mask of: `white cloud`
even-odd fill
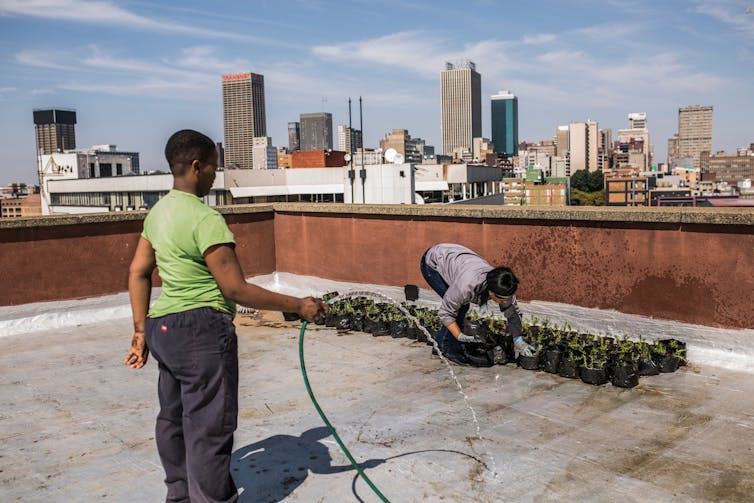
[[[70,81],[57,86],[61,89],[82,92],[93,92],[105,94],[120,95],[132,95],[143,96],[148,95],[154,97],[168,97],[178,98],[182,96],[189,97],[184,94],[188,92],[190,96],[196,97],[201,95],[196,92],[204,89],[197,89],[195,82],[178,82],[166,79],[152,78],[153,79],[138,80],[130,82],[106,83],[84,83],[77,81]]]
[[[637,23],[632,23],[624,22],[622,23],[605,23],[577,29],[572,32],[578,35],[583,35],[595,40],[602,41],[609,41],[613,43],[621,41],[627,37],[636,33],[642,29],[641,25]]]
[[[316,55],[324,59],[346,62],[374,63],[402,68],[408,70],[428,75],[435,74],[442,68],[443,60],[442,54],[438,52],[437,47],[443,42],[433,37],[426,37],[418,32],[400,32],[384,36],[355,42],[348,42],[339,44],[315,46],[311,51]]]
[[[152,19],[122,8],[108,1],[96,0],[3,0],[0,4],[0,15],[24,16],[100,25],[109,25],[160,32],[185,33],[200,37],[252,41],[280,45],[279,41],[227,32],[223,30],[214,30],[177,23],[162,19]]]
[[[360,41],[314,47],[312,52],[321,58],[349,64],[356,62],[366,62],[384,67],[396,67],[427,79],[438,80],[444,61],[473,60],[483,78],[483,87],[506,88],[523,97],[561,105],[565,101],[605,107],[616,106],[630,97],[649,96],[661,100],[684,91],[707,93],[726,84],[726,79],[698,70],[683,62],[680,55],[669,51],[661,51],[640,57],[629,54],[622,58],[609,57],[582,47],[572,48],[564,38],[554,50],[549,43],[559,37],[555,35],[544,35],[540,37],[525,37],[519,41],[489,39],[467,44],[462,49],[448,50],[436,36],[417,32],[401,32],[396,34]],[[624,36],[630,35],[636,28],[621,29],[612,25],[600,25],[580,30],[581,34],[597,38],[609,32]],[[417,91],[416,97],[424,95]]]
[[[522,44],[539,45],[554,42],[557,37],[553,34],[540,34],[532,36],[525,36],[522,40]]]
[[[707,0],[705,1],[698,1],[695,12],[709,16],[729,26],[747,38],[754,41],[754,15],[748,14],[747,6],[741,2],[734,2],[723,0]]]
[[[0,87],[0,101],[5,101],[8,95],[9,95],[16,92],[18,90],[14,87]]]
[[[253,71],[254,68],[249,60],[239,58],[231,59],[223,57],[217,55],[215,48],[208,46],[196,46],[183,49],[180,57],[173,61],[174,64],[180,67],[213,72],[217,74],[239,73],[245,71]]]
[[[59,70],[71,70],[71,66],[59,62],[64,59],[70,59],[70,55],[62,51],[30,50],[26,50],[15,54],[14,59],[19,63],[28,66]]]

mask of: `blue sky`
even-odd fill
[[[332,111],[335,123],[347,123],[347,98],[363,96],[366,146],[376,146],[383,133],[401,127],[441,148],[439,75],[445,60],[473,59],[482,76],[484,136],[489,136],[489,95],[506,88],[519,96],[520,139],[535,141],[552,138],[557,125],[590,119],[614,130],[627,127],[627,113],[646,111],[657,158],[664,162],[668,137],[677,130],[677,107],[692,104],[714,105],[714,150],[730,150],[754,142],[754,0],[665,1],[597,0],[498,2],[490,0],[444,1],[256,1],[250,2],[35,0],[0,0],[0,150],[3,154],[0,182],[35,181],[35,143],[31,109],[56,106],[78,110],[77,146],[114,143],[122,149],[140,151],[142,169],[165,169],[162,151],[167,137],[178,128],[195,128],[222,142],[221,74],[252,71],[265,75],[268,132],[277,146],[287,144],[286,124],[303,112]]]

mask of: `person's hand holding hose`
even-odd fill
[[[328,311],[329,307],[322,300],[311,297],[301,298],[300,303],[297,313],[301,318],[309,322],[315,322],[325,315],[323,314]]]

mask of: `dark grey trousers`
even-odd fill
[[[159,377],[158,392],[160,407],[156,422],[156,441],[159,454],[166,474],[167,502],[236,502],[238,497],[229,469],[238,411],[238,366],[237,339],[231,316],[206,307],[146,320],[146,340],[151,353],[159,364]]]

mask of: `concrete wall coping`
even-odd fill
[[[701,224],[744,226],[754,226],[754,208],[702,208],[680,207],[655,208],[599,207],[501,207],[462,205],[368,205],[333,203],[268,203],[221,206],[215,208],[222,214],[240,214],[272,212],[400,216],[516,220],[538,220],[598,222]],[[148,211],[128,211],[92,214],[44,216],[13,219],[0,219],[0,230],[7,229],[139,221],[146,217]]]
[[[593,207],[498,207],[479,205],[373,205],[318,203],[273,203],[275,212],[348,214],[430,217],[472,218],[477,219],[542,220],[613,222],[622,222],[735,225],[754,226],[754,208],[708,208],[674,207],[661,208]]]
[[[143,210],[131,211],[85,214],[39,216],[9,219],[0,219],[0,230],[6,229],[60,226],[86,224],[112,223],[144,220],[149,211]],[[218,206],[214,208],[222,214],[243,214],[273,212],[274,208],[269,204],[252,204],[250,205],[240,205]]]

